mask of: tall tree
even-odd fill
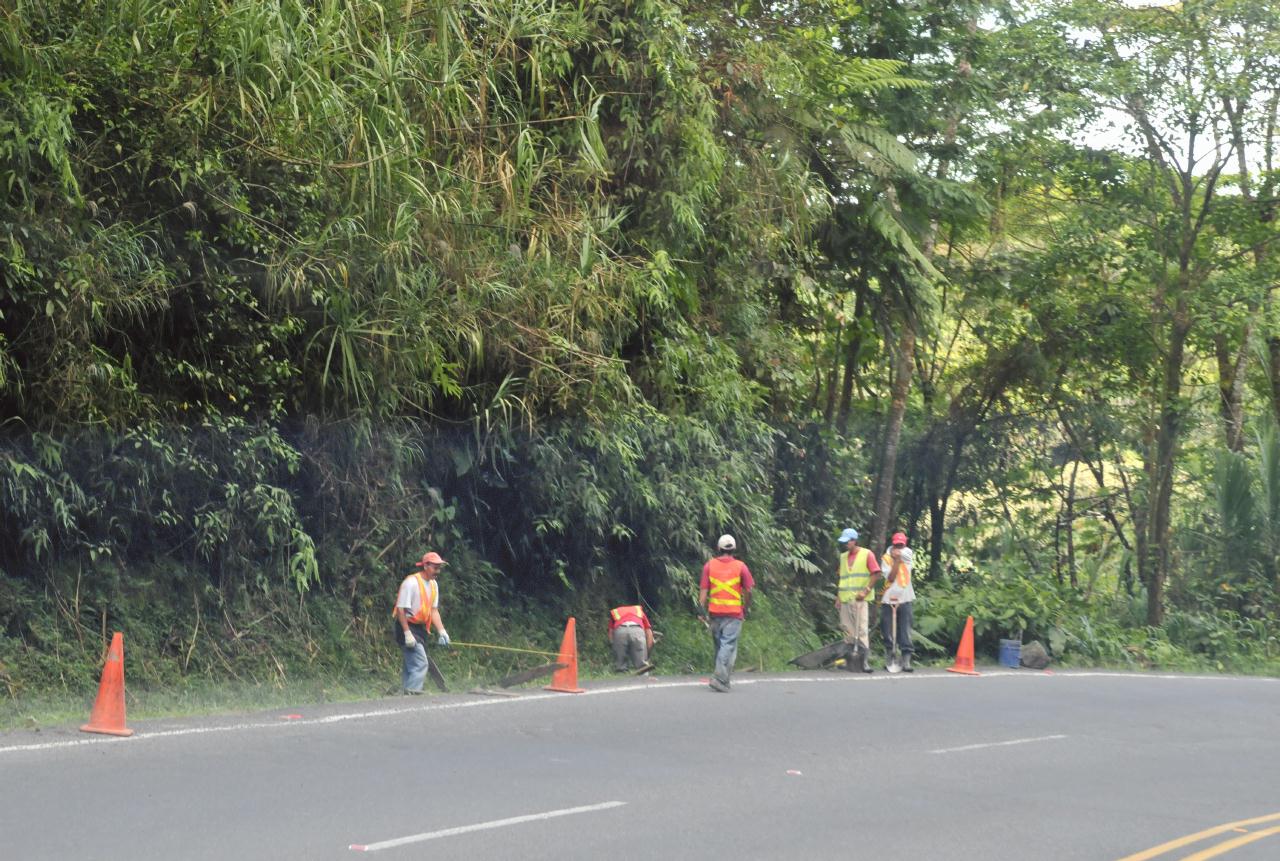
[[[1183,387],[1195,327],[1211,304],[1210,277],[1224,265],[1221,246],[1214,243],[1213,217],[1221,202],[1220,185],[1225,170],[1237,160],[1231,131],[1230,101],[1223,101],[1218,70],[1239,68],[1243,62],[1231,24],[1219,16],[1219,3],[1203,2],[1137,9],[1113,0],[1087,0],[1067,6],[1064,18],[1078,29],[1081,90],[1094,96],[1103,109],[1125,119],[1121,131],[1134,144],[1139,160],[1133,164],[1127,204],[1134,218],[1128,241],[1134,251],[1129,272],[1142,275],[1151,304],[1149,334],[1161,353],[1158,371],[1150,377],[1151,419],[1146,453],[1146,491],[1139,547],[1139,573],[1148,591],[1147,622],[1156,626],[1163,620],[1165,588],[1172,569],[1172,505],[1177,454],[1188,410]],[[1239,363],[1224,359],[1222,365],[1228,376]],[[1230,440],[1234,420],[1230,406],[1226,411]]]

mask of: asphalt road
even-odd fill
[[[138,735],[124,740],[65,731],[0,734],[0,859],[355,859],[360,857],[504,859],[699,858],[1047,859],[1104,861],[1225,858],[1234,861],[1280,858],[1280,679],[991,671],[976,679],[933,670],[895,676],[819,672],[781,676],[738,675],[731,695],[714,694],[695,678],[599,683],[579,696],[530,690],[517,699],[448,695],[276,712],[216,720],[131,723]],[[1217,828],[1170,850],[1160,845]]]

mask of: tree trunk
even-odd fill
[[[862,320],[866,313],[867,291],[866,275],[861,275],[855,288],[856,296],[853,325],[853,331],[845,348],[844,374],[841,388],[837,422],[839,433],[843,436],[847,435],[854,383],[858,374],[858,362],[862,347]]]
[[[1148,553],[1148,530],[1150,507],[1150,488],[1154,487],[1154,471],[1155,421],[1154,416],[1148,416],[1143,429],[1143,471],[1148,491],[1146,498],[1141,500],[1140,504],[1133,504],[1131,510],[1134,533],[1134,557],[1137,562],[1137,580],[1144,588],[1148,585],[1150,578],[1150,559]],[[1137,503],[1139,498],[1134,494],[1130,497]],[[1120,466],[1119,457],[1116,465]]]
[[[837,329],[832,348],[831,362],[827,376],[826,387],[826,397],[824,411],[824,425],[828,427],[832,425],[835,410],[837,385],[841,364],[842,353],[840,346],[843,339],[843,320],[837,322]]]
[[[1156,434],[1156,446],[1149,505],[1150,510],[1149,529],[1146,551],[1149,556],[1147,623],[1152,626],[1162,625],[1164,613],[1164,594],[1170,571],[1171,505],[1174,477],[1174,462],[1181,426],[1182,411],[1181,390],[1185,346],[1191,323],[1184,284],[1173,317],[1160,394],[1160,418]]]
[[[1280,421],[1280,336],[1272,336],[1267,339],[1269,366],[1270,390],[1272,411],[1278,421]]]
[[[948,497],[944,496],[930,500],[930,541],[929,554],[930,558],[929,573],[931,577],[936,579],[941,573],[941,561]]]
[[[1073,589],[1078,589],[1078,584],[1074,540],[1075,500],[1076,496],[1079,461],[1075,460],[1073,464],[1066,501],[1065,519],[1066,533],[1066,566],[1069,582]]]
[[[891,409],[887,421],[873,513],[873,548],[884,547],[892,506],[894,479],[899,441],[915,361],[916,321],[910,311],[902,311],[903,326],[895,362]],[[935,210],[920,243],[921,254],[930,259],[934,256],[940,221],[940,214]],[[943,135],[943,150],[950,148],[956,140],[965,108],[957,104],[948,119]],[[971,58],[967,53],[956,61],[956,74],[960,80],[968,79],[972,74]],[[950,159],[945,157],[939,160],[935,174],[938,180],[946,179],[950,171]],[[977,30],[977,17],[966,21],[966,30],[972,36]],[[889,189],[896,209],[895,188],[890,184]]]
[[[914,322],[909,315],[904,315],[902,329],[894,358],[894,377],[891,390],[891,402],[885,425],[873,512],[873,526],[870,546],[877,552],[885,546],[892,509],[895,472],[902,427],[914,364],[915,341],[916,337]]]
[[[1240,348],[1233,354],[1224,333],[1215,334],[1214,345],[1218,371],[1219,407],[1224,429],[1225,443],[1230,450],[1238,452],[1243,449],[1244,408],[1243,404],[1245,363],[1248,353],[1248,345],[1252,332],[1253,322],[1251,317],[1244,327]]]

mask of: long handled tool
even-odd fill
[[[448,687],[445,679],[435,661],[429,657],[428,660],[428,674],[439,691],[444,692],[448,692]]]
[[[524,682],[564,667],[560,664],[549,664],[544,667],[539,667],[532,671],[525,671],[530,674],[525,678],[525,673],[520,673],[502,680],[499,684],[505,687]],[[453,640],[448,646],[457,646],[489,649],[532,654],[558,656],[557,653],[479,643],[472,643]],[[443,692],[448,692],[447,684],[435,661],[428,659],[428,673],[436,687]]]
[[[788,663],[804,669],[817,669],[843,659],[848,660],[849,644],[842,639],[808,653],[793,658]]]
[[[498,681],[500,687],[504,688],[524,683],[564,668],[565,664],[553,662],[544,665],[519,672],[508,676]],[[448,645],[453,646],[473,648],[558,657],[558,653],[481,643],[475,643],[453,640]],[[434,670],[433,678],[442,691],[445,690],[443,677],[437,678],[439,672],[432,662],[429,666],[429,670]]]
[[[891,653],[889,662],[887,666],[887,671],[891,674],[899,673],[902,669],[900,661],[899,650],[897,639],[897,616],[898,606],[897,602],[892,602],[891,643]]]
[[[524,683],[543,676],[550,675],[559,670],[565,669],[567,664],[553,662],[544,665],[524,670],[505,677],[497,682],[498,687],[505,688]]]

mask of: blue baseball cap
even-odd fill
[[[838,539],[838,543],[845,544],[852,540],[856,540],[859,538],[859,534],[857,530],[853,528],[846,528],[841,533]]]

